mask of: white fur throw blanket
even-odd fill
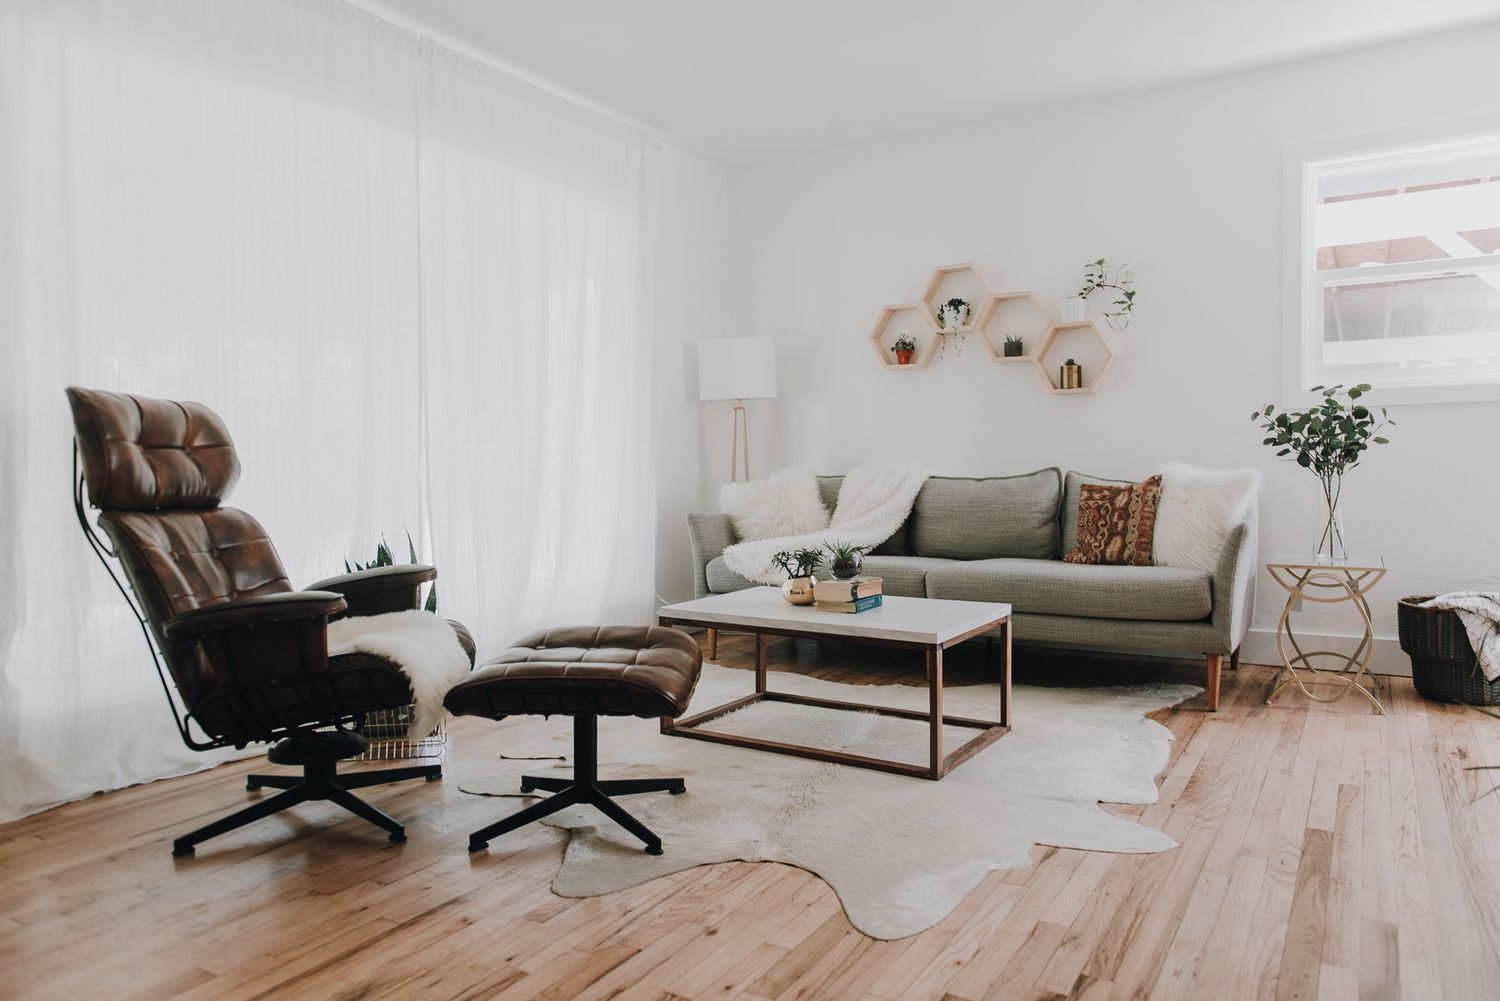
[[[830,542],[843,542],[862,547],[876,547],[894,535],[909,515],[915,500],[928,475],[925,470],[915,465],[878,465],[852,468],[841,484],[836,506],[828,528],[818,532],[738,543],[727,548],[723,555],[728,567],[748,579],[765,584],[779,584],[785,577],[771,562],[771,557],[780,551],[801,548],[819,548]]]
[[[1471,645],[1477,654],[1480,666],[1487,681],[1493,682],[1500,677],[1500,593],[1465,591],[1439,595],[1417,607],[1454,610],[1464,626]]]
[[[429,735],[445,717],[443,699],[449,689],[467,676],[470,666],[468,657],[448,622],[434,614],[418,609],[368,616],[352,616],[330,622],[328,626],[328,657],[354,653],[370,654],[392,661],[408,678],[414,695],[415,717],[408,732],[408,740],[419,740]]]

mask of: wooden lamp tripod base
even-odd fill
[[[745,481],[750,480],[748,464],[748,427],[743,399],[736,399],[733,409],[732,447],[731,456],[731,482],[737,482],[741,467]],[[743,441],[743,455],[740,454]]]

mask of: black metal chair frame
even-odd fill
[[[660,855],[664,852],[658,836],[613,800],[613,796],[652,792],[668,792],[676,796],[686,791],[685,782],[682,777],[614,780],[599,780],[598,775],[598,758],[597,715],[581,714],[574,717],[574,767],[572,777],[521,776],[520,788],[523,793],[538,789],[551,791],[554,795],[471,834],[468,847],[470,852],[482,851],[492,839],[544,818],[572,805],[592,805],[644,843],[647,854]]]
[[[199,711],[221,700],[259,705],[258,720],[248,722],[247,729],[259,730],[256,736],[235,739],[212,736],[180,701],[146,617],[129,584],[120,577],[111,561],[119,559],[118,552],[102,537],[86,513],[86,481],[79,468],[77,441],[73,449],[74,505],[78,521],[89,544],[134,615],[145,639],[180,737],[189,748],[200,752],[230,746],[241,748],[253,743],[281,741],[267,755],[273,764],[301,765],[302,775],[253,774],[247,777],[246,791],[269,788],[283,791],[174,839],[173,856],[192,856],[197,844],[308,801],[327,800],[387,831],[390,842],[405,841],[404,827],[398,820],[354,796],[349,790],[418,778],[434,781],[441,778],[442,764],[424,765],[337,774],[337,761],[362,753],[363,712],[339,710],[332,686],[328,684],[318,707],[309,703],[303,694],[308,682],[359,674],[373,693],[372,673],[382,670],[406,680],[397,670],[366,665],[345,672],[332,667],[315,675],[300,661],[294,685],[278,679],[226,685],[206,697]],[[289,720],[266,696],[290,691],[305,712],[301,719]],[[191,729],[195,723],[205,739],[196,738]]]

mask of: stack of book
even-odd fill
[[[879,577],[859,577],[845,580],[817,580],[814,586],[814,598],[817,610],[856,613],[879,607],[882,603],[883,580]]]

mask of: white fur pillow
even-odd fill
[[[763,480],[725,484],[720,490],[720,509],[729,516],[741,541],[752,541],[815,532],[829,527],[830,515],[821,498],[815,474],[809,466],[797,466],[780,471]]]
[[[1213,470],[1181,463],[1168,463],[1161,466],[1162,492],[1157,514],[1153,544],[1153,562],[1158,565],[1174,566],[1215,572],[1229,530],[1241,520],[1259,492],[1262,473],[1254,469]]]

